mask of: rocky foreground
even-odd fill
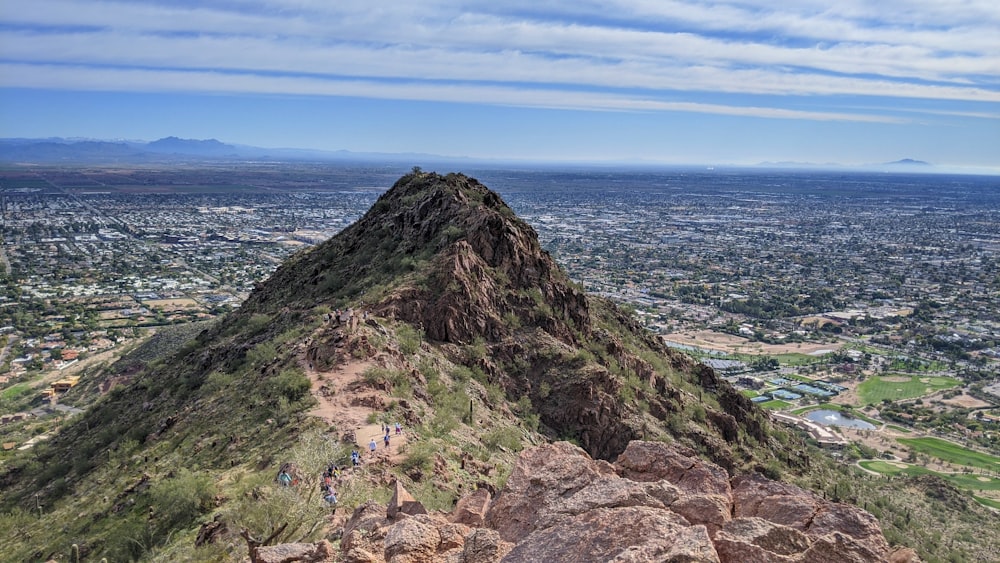
[[[339,554],[328,542],[261,547],[253,558],[262,563],[302,561],[344,561],[354,563],[397,563],[438,562],[473,563],[557,561],[658,561],[731,563],[782,562],[836,563],[905,562],[917,560],[911,549],[891,551],[874,516],[857,507],[829,502],[805,490],[755,475],[731,478],[721,467],[694,457],[694,453],[666,443],[632,441],[614,464],[592,459],[581,449],[564,441],[524,450],[502,491],[494,498],[482,488],[461,499],[450,514],[429,514],[398,485],[389,507],[372,502],[358,507],[344,528]]]

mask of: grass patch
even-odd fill
[[[973,497],[976,501],[985,506],[1000,510],[1000,501],[995,500],[977,496],[973,495]]]
[[[889,424],[891,425],[887,425],[887,428],[900,432],[906,433],[910,433],[911,431],[912,430],[896,425]]]
[[[953,464],[981,468],[993,471],[1000,471],[1000,458],[987,454],[970,450],[960,445],[933,437],[925,437],[923,438],[897,438],[898,442],[911,448],[918,452],[923,453]]]
[[[753,398],[759,396],[759,392],[752,390],[742,390],[741,393],[745,396],[749,398]]]
[[[786,401],[780,400],[771,400],[766,402],[758,403],[758,406],[763,408],[773,410],[779,410],[784,409],[792,405]]]
[[[860,384],[858,390],[861,401],[864,405],[879,403],[885,400],[897,400],[917,398],[925,396],[941,390],[951,388],[961,384],[958,380],[950,377],[930,376],[893,375],[870,378]],[[908,381],[893,381],[907,377]]]
[[[901,467],[893,462],[889,462],[878,460],[868,460],[864,461],[860,461],[859,465],[864,468],[879,473],[889,475],[895,475],[902,474],[914,476],[928,474],[936,474],[936,472],[930,470],[922,467],[909,464],[905,464]]]
[[[895,464],[901,462],[890,462],[878,460],[866,460],[858,462],[860,466],[871,471],[887,475],[907,475],[911,476],[926,475],[935,475],[948,481],[957,487],[964,490],[1000,490],[1000,479],[976,474],[960,474],[940,473],[920,466],[904,463],[902,467]]]
[[[27,383],[18,383],[4,390],[0,395],[0,399],[13,401],[17,400],[32,393],[32,386]]]
[[[800,353],[784,353],[773,356],[780,364],[788,366],[803,366],[821,362],[823,361],[822,357],[809,355]]]
[[[1000,490],[1000,478],[986,476],[969,473],[970,474],[954,474],[942,475],[948,480],[960,488],[972,490]]]

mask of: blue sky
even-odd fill
[[[994,0],[881,0],[795,1],[577,0],[480,2],[344,0],[104,1],[78,0],[5,0],[0,7],[0,136],[153,139],[171,135],[261,146],[546,160],[659,162],[675,164],[751,164],[763,161],[869,163],[914,158],[939,164],[1000,171],[1000,4]]]

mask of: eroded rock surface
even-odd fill
[[[590,458],[581,448],[564,442],[543,445],[523,451],[503,490],[494,498],[483,489],[463,497],[450,514],[408,514],[398,510],[399,491],[387,510],[395,512],[395,519],[388,517],[386,507],[372,503],[360,506],[346,525],[341,546],[342,560],[396,563],[443,561],[456,563],[579,562],[599,561],[632,562],[659,561],[719,563],[790,562],[885,562],[909,558],[913,552],[898,550],[893,555],[874,517],[857,507],[829,502],[805,490],[755,475],[732,478],[719,466],[696,458],[690,450],[665,443],[632,441],[614,464]]]

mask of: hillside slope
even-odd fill
[[[169,359],[153,361],[44,444],[5,463],[0,478],[4,494],[0,524],[0,560],[32,560],[67,557],[73,544],[87,558],[115,560],[226,560],[246,553],[248,543],[336,538],[354,507],[389,500],[389,484],[401,480],[428,509],[448,510],[470,489],[501,490],[521,448],[551,440],[571,440],[595,459],[613,461],[636,439],[673,443],[714,462],[730,475],[749,473],[810,475],[814,464],[804,443],[769,425],[766,415],[705,367],[663,345],[612,303],[584,294],[539,246],[536,234],[497,195],[466,175],[414,172],[401,178],[358,222],[326,242],[292,257],[254,291],[242,307],[198,335]],[[338,508],[324,506],[317,486],[329,464],[351,465],[349,454],[356,447],[364,452],[363,464],[337,477]],[[370,455],[363,450],[384,425],[399,422],[406,430]],[[283,487],[275,480],[281,467],[293,473],[295,486]]]

